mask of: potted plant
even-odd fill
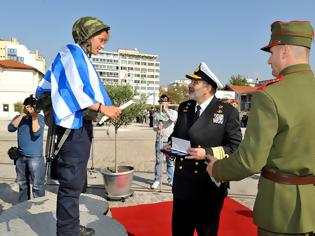
[[[114,163],[115,163],[114,167],[107,167],[101,171],[104,179],[105,193],[105,197],[109,199],[120,199],[124,201],[124,199],[132,194],[131,190],[130,190],[133,177],[134,168],[131,166],[118,166],[118,153],[117,140],[118,130],[121,126],[125,126],[129,124],[134,121],[136,117],[143,113],[145,106],[145,98],[143,97],[141,99],[128,107],[124,109],[120,117],[114,120],[108,120],[105,124],[114,126],[114,156],[115,158]],[[106,88],[109,95],[112,101],[113,105],[120,106],[125,103],[133,99],[135,95],[135,93],[130,85],[107,85]]]

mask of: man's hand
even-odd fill
[[[101,106],[101,113],[108,117],[112,119],[115,119],[119,117],[121,113],[122,112],[120,108],[113,106]]]
[[[167,111],[169,107],[169,103],[168,102],[164,102],[162,106],[162,110],[165,111]]]
[[[157,126],[158,130],[164,129],[163,128],[163,122],[161,121],[159,121]]]
[[[172,148],[171,145],[165,145],[162,149],[166,150],[170,150]]]
[[[190,148],[187,150],[190,155],[191,156],[187,156],[184,158],[188,159],[201,160],[205,160],[206,153],[205,149],[201,148]]]
[[[171,149],[171,145],[165,145],[162,149],[166,150],[170,150]],[[164,153],[165,157],[168,158],[173,158],[173,156],[166,153]]]
[[[212,177],[213,176],[212,173],[212,171],[214,163],[218,160],[212,156],[208,154],[207,157],[208,160],[210,160],[210,162],[207,167],[206,169],[209,175],[210,176]]]
[[[37,118],[38,117],[38,113],[36,112],[35,111],[34,107],[30,106],[27,108],[27,110],[29,114],[32,118]]]

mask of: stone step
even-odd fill
[[[35,235],[56,236],[56,201],[57,197],[55,193],[47,192],[46,196],[23,202],[13,206],[5,211],[0,216],[0,235],[13,236],[31,236]],[[124,227],[117,221],[109,216],[111,214],[103,215],[108,209],[108,202],[104,199],[96,195],[88,194],[81,194],[80,199],[80,224],[85,226],[94,228],[96,232],[96,235],[103,236],[126,236],[128,235]]]

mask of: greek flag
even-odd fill
[[[57,55],[49,70],[46,73],[36,90],[36,95],[37,99],[42,93],[51,93],[52,105],[53,107],[55,124],[66,128],[77,129],[82,127],[83,114],[82,110],[98,102],[99,102],[107,106],[113,105],[101,81],[90,60],[83,49],[77,44],[69,44],[60,51]]]

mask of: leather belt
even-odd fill
[[[261,172],[261,175],[265,178],[278,183],[292,185],[306,185],[311,184],[315,185],[315,176],[296,176],[279,173],[272,172],[264,168],[263,168]]]

